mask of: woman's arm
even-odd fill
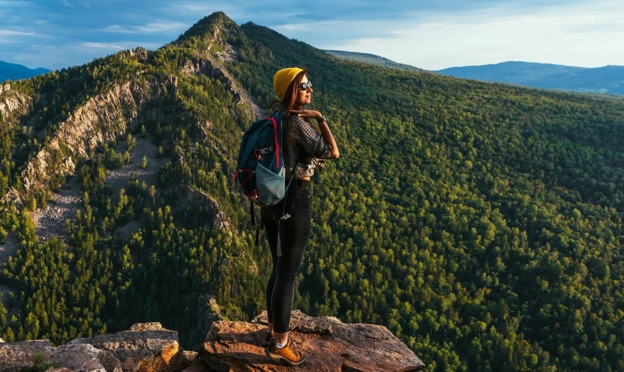
[[[339,157],[339,150],[336,143],[332,133],[326,121],[322,118],[319,121],[319,127],[323,136],[323,137],[327,143],[331,146],[332,150],[332,155],[335,160]]]
[[[324,117],[320,112],[313,110],[292,110],[291,112],[296,114],[300,117],[307,118],[315,118],[319,124],[318,129],[323,138],[325,143],[327,143],[331,148],[331,156],[336,160],[339,156],[339,150],[337,146],[336,142],[330,129]],[[316,128],[310,124],[315,130]]]

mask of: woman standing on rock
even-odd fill
[[[324,115],[317,111],[302,109],[311,102],[312,84],[307,77],[307,71],[299,68],[286,68],[277,72],[274,77],[274,88],[280,99],[271,105],[270,111],[284,111],[284,129],[283,154],[287,185],[294,178],[283,201],[273,206],[262,208],[262,217],[271,252],[273,265],[271,275],[267,285],[266,298],[269,327],[268,327],[266,355],[277,360],[283,360],[292,365],[300,365],[305,359],[303,352],[295,350],[289,338],[288,332],[295,290],[295,279],[308,244],[311,224],[311,214],[312,192],[310,181],[316,167],[322,168],[323,161],[318,159],[338,158],[339,151]],[[315,119],[319,126],[311,123],[309,119]]]

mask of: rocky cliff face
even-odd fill
[[[129,330],[90,338],[78,338],[65,345],[54,347],[47,340],[10,343],[0,343],[0,371],[17,372],[22,368],[37,367],[42,371],[57,372],[133,372],[137,371],[154,372],[261,371],[344,371],[357,372],[390,371],[403,372],[420,370],[425,366],[416,355],[383,326],[364,324],[345,324],[332,317],[310,317],[295,310],[291,323],[291,338],[306,355],[306,362],[297,367],[285,366],[268,358],[264,352],[264,338],[266,334],[266,311],[249,323],[215,319],[203,345],[199,348],[199,352],[183,351],[179,345],[177,332],[165,329],[158,323],[147,323],[135,324]]]
[[[0,87],[0,119],[4,119],[14,112],[28,104],[30,102],[30,98],[24,95],[17,92],[11,91],[9,84],[6,84],[3,89],[1,84]],[[1,94],[3,90],[5,93]]]
[[[44,186],[54,173],[63,175],[72,174],[78,161],[92,156],[99,144],[110,141],[145,120],[163,119],[164,113],[160,107],[145,108],[146,103],[160,95],[177,93],[177,77],[169,76],[164,82],[152,77],[148,83],[130,82],[118,86],[107,93],[99,95],[90,99],[73,113],[69,119],[60,124],[54,136],[46,147],[39,151],[35,158],[29,162],[22,173],[23,183],[26,191],[36,185]]]

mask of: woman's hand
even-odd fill
[[[295,113],[296,114],[300,117],[309,118],[313,118],[318,120],[322,120],[323,119],[323,115],[318,111],[312,110],[291,110],[291,113]]]
[[[332,155],[335,160],[339,157],[339,151],[337,145],[329,127],[324,117],[320,112],[313,110],[291,110],[291,112],[296,114],[300,117],[309,118],[313,118],[317,120],[319,125],[318,127],[311,125],[314,129],[321,133],[326,143],[330,145],[332,149]]]

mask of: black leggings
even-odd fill
[[[262,208],[262,217],[265,227],[266,235],[269,242],[273,265],[271,275],[267,285],[266,298],[268,321],[274,325],[274,333],[284,333],[288,331],[294,298],[295,278],[303,258],[309,240],[311,221],[311,206],[312,194],[310,181],[298,180],[289,187],[287,196],[283,201],[271,207]],[[278,257],[278,225],[279,227],[279,237],[282,255]],[[291,216],[280,223],[280,219],[285,213]]]

